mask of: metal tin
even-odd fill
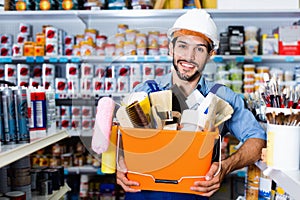
[[[100,47],[104,47],[104,46],[107,42],[107,36],[103,35],[98,35],[96,38],[96,46]]]
[[[72,116],[71,123],[71,129],[74,130],[81,130],[82,129],[81,118],[81,117],[76,116]]]
[[[24,46],[23,53],[24,56],[34,56],[34,42],[29,41],[25,41],[27,42],[24,42]]]
[[[82,63],[81,66],[81,77],[84,78],[92,78],[94,73],[93,74],[94,69],[94,65],[90,63]]]
[[[25,192],[21,191],[13,191],[5,193],[5,196],[10,198],[10,200],[26,200],[26,196]]]
[[[67,93],[69,98],[76,98],[80,97],[80,83],[79,78],[68,78],[67,81]]]
[[[75,37],[72,35],[65,35],[64,40],[64,44],[67,45],[74,45],[75,43]]]
[[[81,109],[82,117],[87,117],[91,118],[93,113],[93,111],[92,113],[93,109],[92,106],[82,106]]]
[[[29,78],[29,86],[34,86],[32,87],[39,88],[37,87],[42,85],[42,81],[41,77],[35,77],[33,78]]]
[[[89,117],[82,117],[82,124],[81,122],[82,126],[82,130],[90,130],[92,127],[92,119]]]
[[[1,99],[0,104],[0,117],[1,115],[0,124],[0,140],[1,144],[3,144],[5,140],[4,124],[4,117],[3,108],[2,95],[2,91],[0,91],[0,95]]]
[[[107,66],[99,64],[98,63],[95,67],[95,77],[100,78],[102,78],[106,76],[106,72]]]
[[[58,54],[58,45],[57,41],[51,42],[47,42],[47,39],[46,41],[46,50],[45,48],[46,52],[46,56],[57,56]]]
[[[79,76],[79,68],[78,64],[74,63],[67,63],[66,66],[66,78],[78,78]]]
[[[24,23],[20,23],[19,26],[19,32],[25,35],[31,35],[31,25],[29,24]]]
[[[17,35],[17,39],[16,43],[19,44],[24,44],[25,41],[28,41],[28,35],[22,34],[24,33],[20,33]]]
[[[46,37],[44,33],[40,32],[42,33],[36,33],[36,43],[38,44],[45,45],[45,41],[46,41],[45,37]]]
[[[55,65],[51,64],[46,64],[45,62],[42,66],[42,72],[43,78],[49,77],[50,79],[50,77],[53,78],[55,77]]]
[[[13,77],[16,78],[17,76],[17,66],[14,64],[5,64],[4,67],[4,71],[5,69],[4,74],[5,78]]]
[[[36,120],[36,124],[35,128],[42,130],[46,129],[47,124],[46,123],[46,112],[47,114],[46,107],[46,98],[45,91],[38,91],[40,92],[35,92],[35,104],[36,104],[35,108],[35,112],[36,116],[35,115]]]
[[[13,43],[13,35],[11,34],[0,34],[0,45],[7,45],[5,44],[9,45],[12,45]]]
[[[56,27],[48,26],[50,27],[46,27],[45,30],[45,35],[46,43],[51,42],[57,42],[58,40],[58,29]]]
[[[12,46],[10,44],[6,44],[4,45],[0,45],[0,56],[11,56],[12,54]]]
[[[13,44],[12,51],[12,56],[23,56],[23,45],[21,44],[15,44],[17,43]]]
[[[27,64],[19,64],[21,63],[17,64],[17,76],[20,77],[29,78],[29,76],[30,66]]]
[[[82,112],[81,106],[78,106],[72,105],[71,109],[71,113],[72,117],[80,117],[81,115],[81,110]]]
[[[70,45],[65,45],[64,47],[64,51],[63,55],[72,56],[73,54],[73,45],[72,44]]]
[[[44,56],[45,54],[45,48],[43,44],[36,44],[34,47],[34,56]]]
[[[12,89],[8,88],[4,88],[2,92],[3,111],[4,117],[3,115],[4,121],[4,130],[5,138],[4,143],[8,144],[12,144],[16,143],[17,138],[16,125],[15,105],[13,98],[13,94]]]
[[[67,106],[63,105],[61,106],[60,107],[60,116],[63,117],[70,117],[71,115],[71,113],[70,106]]]
[[[128,93],[129,91],[129,77],[125,77],[127,76],[123,77],[119,77],[117,80],[117,92],[124,93]]]
[[[117,87],[116,78],[105,78],[105,92],[108,93],[113,93],[117,92]]]
[[[17,115],[16,122],[18,129],[18,143],[29,143],[30,141],[29,123],[28,119],[28,115],[27,96],[27,90],[18,88],[18,89],[13,91],[14,95],[16,111],[16,117]]]

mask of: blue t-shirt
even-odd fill
[[[264,130],[261,126],[257,121],[252,113],[245,107],[244,102],[241,96],[233,91],[229,88],[224,86],[217,89],[216,95],[226,101],[231,105],[234,110],[231,118],[225,122],[225,126],[227,127],[229,132],[235,136],[239,141],[244,142],[249,138],[257,138],[266,140],[266,134]],[[157,84],[159,90],[166,90],[171,88],[172,84],[172,72],[163,76],[156,78],[155,81]],[[198,84],[197,89],[201,92],[203,96],[206,96],[215,83],[210,82],[206,81],[204,77],[202,76]],[[134,92],[140,91],[144,91],[150,93],[153,89],[146,83],[141,83],[134,88]]]

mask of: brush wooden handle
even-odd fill
[[[201,9],[202,8],[200,0],[194,0],[196,8]]]
[[[166,0],[156,0],[154,7],[154,9],[162,9]]]

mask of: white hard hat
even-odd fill
[[[201,33],[210,39],[213,43],[213,49],[216,50],[218,49],[219,43],[217,31],[217,28],[214,22],[210,16],[205,10],[201,9],[191,9],[177,19],[174,24],[173,27],[168,30],[168,36],[170,40],[172,39],[173,35],[174,32],[178,30],[184,29],[192,31]]]

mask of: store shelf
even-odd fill
[[[300,185],[300,172],[299,170],[293,171],[285,171],[277,170],[267,166],[266,164],[260,161],[255,164],[263,171],[264,175],[268,176],[272,179],[279,185],[290,195],[295,199],[299,198],[300,196],[300,189],[299,191]]]
[[[71,189],[65,182],[65,185],[64,186],[59,189],[61,190],[56,191],[52,191],[54,192],[50,195],[41,196],[43,195],[37,195],[34,191],[32,194],[32,200],[57,200],[61,198],[69,191],[71,191]]]
[[[74,167],[69,167],[65,168],[64,173],[65,175],[72,174],[92,174],[103,175],[103,173],[102,173],[100,168],[98,166],[97,168],[92,166],[78,166]]]
[[[80,136],[85,137],[92,137],[92,130],[68,130],[69,135],[73,137],[82,137]]]
[[[56,142],[61,140],[69,136],[68,132],[66,131],[59,131],[55,133],[49,133],[44,137],[41,138],[31,139],[30,143],[22,144],[2,145],[1,144],[0,157],[0,168],[9,164],[23,157],[32,153],[49,145]]]

